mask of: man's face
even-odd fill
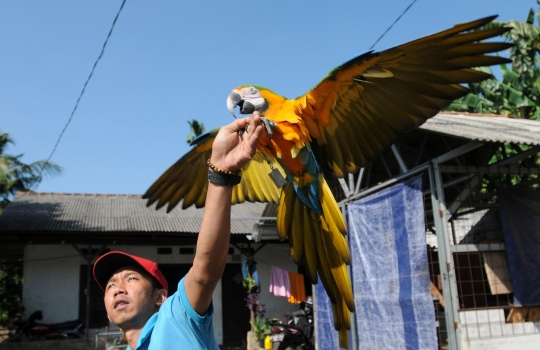
[[[135,267],[124,267],[115,271],[109,280],[105,288],[104,300],[107,313],[110,321],[125,330],[132,328],[142,328],[151,315],[152,315],[166,298],[166,291],[163,289],[154,289],[152,285],[151,278],[139,268]]]

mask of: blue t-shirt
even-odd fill
[[[188,300],[185,290],[184,281],[185,277],[179,282],[177,292],[170,296],[166,300],[161,306],[160,310],[151,317],[145,325],[141,333],[136,346],[136,350],[186,349],[201,349],[220,350],[214,337],[212,320],[213,310],[212,304],[209,310],[205,315],[201,316],[193,309]],[[131,350],[129,346],[126,349]]]

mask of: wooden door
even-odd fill
[[[250,312],[246,305],[246,293],[245,289],[242,285],[242,277],[240,264],[227,264],[222,279],[222,302],[223,324],[223,347],[241,347],[247,343],[247,333],[251,328],[249,321],[250,319]]]

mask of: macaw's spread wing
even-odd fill
[[[198,208],[205,206],[206,194],[208,183],[208,167],[205,161],[210,158],[213,141],[217,131],[202,140],[191,150],[167,170],[147,191],[142,198],[148,199],[147,206],[157,202],[156,210],[168,203],[167,212],[171,211],[181,201],[184,210],[194,204]],[[270,157],[265,157],[258,151],[250,162],[242,170],[242,179],[239,185],[233,187],[232,194],[232,204],[242,203],[246,201],[253,202],[278,202],[281,190],[273,183],[268,175],[271,171],[269,163],[284,175],[283,171],[274,158]]]
[[[312,138],[316,139],[312,146],[320,165],[333,172],[339,177],[355,172],[367,162],[393,143],[400,134],[420,125],[454,100],[468,93],[467,89],[460,84],[478,82],[490,77],[490,75],[470,68],[510,62],[506,58],[484,55],[506,49],[512,44],[479,41],[500,35],[509,29],[503,28],[487,29],[468,32],[492,21],[496,16],[458,25],[451,29],[378,53],[367,53],[357,57],[334,69],[311,91],[295,100],[296,113],[301,115]]]

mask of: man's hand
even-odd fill
[[[211,162],[216,168],[234,172],[239,170],[248,163],[249,160],[255,155],[257,148],[257,144],[263,130],[261,123],[259,112],[254,112],[252,117],[237,119],[228,125],[221,128],[213,143],[212,150]],[[249,124],[248,130],[239,135],[238,131],[242,130]]]

